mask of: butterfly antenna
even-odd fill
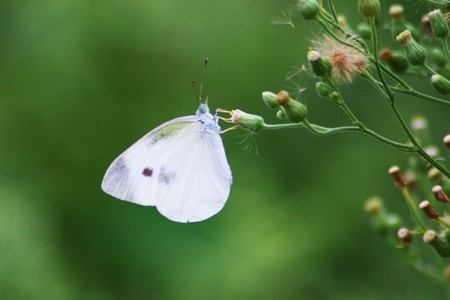
[[[202,98],[201,100],[202,95],[203,85],[205,79],[205,75],[208,63],[208,58],[205,58],[203,71],[202,73],[200,85],[199,92],[199,102],[202,103]]]
[[[196,82],[197,81],[193,80],[191,81],[194,92],[196,98],[199,102],[199,106],[201,104],[201,100],[198,92],[196,88]]]

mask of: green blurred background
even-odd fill
[[[296,19],[296,28],[269,25],[270,20],[289,4],[285,1],[218,1],[135,0],[121,1],[53,0],[30,1],[2,0],[0,4],[0,136],[1,140],[0,165],[0,298],[7,299],[420,299],[443,296],[438,288],[403,265],[395,250],[372,231],[369,220],[362,209],[364,200],[374,194],[383,194],[390,209],[401,212],[409,222],[404,202],[386,174],[392,164],[405,164],[405,155],[365,136],[354,134],[318,138],[302,130],[263,132],[256,137],[258,153],[244,151],[244,132],[235,131],[224,134],[223,139],[234,178],[231,194],[223,211],[203,223],[179,224],[168,221],[154,209],[119,201],[103,193],[100,184],[105,170],[115,157],[151,129],[173,118],[194,113],[198,105],[191,83],[192,79],[200,80],[205,56],[209,59],[204,92],[211,108],[239,109],[264,116],[267,122],[278,122],[273,113],[263,105],[260,96],[263,90],[277,91],[288,86],[285,75],[304,63],[309,39],[321,36],[315,23]],[[350,106],[372,128],[400,141],[405,139],[386,105],[364,81],[356,80],[355,84],[342,87]],[[306,74],[294,83],[304,87],[312,122],[328,126],[348,123],[340,110],[314,93],[314,78]],[[408,118],[418,113],[432,117],[430,122],[437,141],[448,131],[448,109],[400,96],[399,105]],[[346,14],[353,27],[363,20],[357,13],[356,3],[337,3],[339,12]],[[428,81],[412,82],[421,90],[429,90]],[[405,1],[417,24],[416,7]],[[388,30],[383,30],[384,40],[392,40]],[[385,17],[388,2],[382,1]]]

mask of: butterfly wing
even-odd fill
[[[192,222],[204,220],[219,212],[223,207],[229,195],[231,180],[231,172],[227,162],[221,139],[218,132],[205,130],[203,125],[196,116],[190,116],[175,119],[160,126],[149,133],[129,148],[114,161],[106,172],[101,188],[107,193],[117,198],[143,205],[156,206],[161,213],[171,220],[181,222]]]

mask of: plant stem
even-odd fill
[[[430,66],[425,63],[421,66],[430,74],[428,75],[433,75],[437,74]]]
[[[450,106],[450,101],[446,100],[445,100],[424,94],[415,90],[411,88],[407,88],[407,89],[390,86],[389,86],[393,91],[399,93],[414,96],[418,98],[421,98],[428,101],[447,106]],[[370,75],[370,73],[366,71],[365,71],[360,74],[360,75],[367,80],[373,84],[376,84],[380,87],[378,89],[381,94],[382,91],[385,92],[381,89],[382,83],[378,81]],[[386,97],[387,96],[384,92],[384,96]]]
[[[386,92],[388,97],[394,101],[394,96],[392,91],[386,81],[382,72],[378,56],[378,36],[376,26],[376,22],[375,17],[370,17],[369,20],[371,28],[372,36],[373,51],[374,55],[375,64],[377,71],[379,77]]]
[[[450,223],[447,222],[444,218],[440,217],[438,218],[438,222],[439,222],[447,228],[450,228]]]
[[[328,0],[328,5],[330,9],[332,15],[335,22],[339,24],[335,8],[332,0]]]
[[[302,123],[273,124],[264,124],[262,129],[273,130],[285,129],[294,128],[305,128],[314,134],[323,136],[341,133],[354,132],[358,132],[366,134],[376,139],[401,151],[408,152],[415,152],[415,148],[412,147],[406,144],[399,143],[384,137],[377,133],[367,128],[362,129],[357,126],[347,126],[331,128],[321,126],[309,123],[307,120]]]
[[[450,62],[450,55],[448,47],[448,44],[447,37],[443,37],[445,38],[442,38],[443,48],[444,51],[448,61]]]
[[[413,217],[418,226],[423,230],[427,229],[426,228],[423,223],[418,212],[417,207],[412,198],[407,187],[401,187],[400,189],[405,199],[410,210],[411,214]]]
[[[392,90],[399,93],[415,96],[415,97],[419,98],[439,104],[447,106],[450,106],[450,101],[441,99],[431,96],[424,94],[412,89],[404,89],[395,87],[391,87]]]

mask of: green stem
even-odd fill
[[[369,20],[371,28],[372,34],[372,40],[374,57],[376,69],[379,77],[386,92],[388,97],[393,101],[395,99],[392,91],[386,81],[382,72],[378,56],[378,36],[376,26],[376,22],[375,17],[370,17]]]
[[[414,152],[415,148],[411,147],[411,146],[393,141],[367,128],[362,129],[357,126],[346,126],[333,128],[323,127],[318,125],[312,124],[306,120],[302,123],[275,124],[264,124],[262,129],[273,130],[285,129],[296,128],[305,128],[314,134],[317,135],[323,136],[341,133],[354,132],[358,132],[366,134],[386,144],[405,152]]]
[[[412,89],[405,89],[401,88],[391,87],[393,91],[404,94],[409,95],[415,96],[415,97],[424,99],[425,100],[439,104],[447,106],[450,106],[450,101],[441,99],[431,96],[424,94]]]
[[[423,223],[418,212],[417,207],[414,202],[409,192],[407,187],[400,187],[401,191],[406,201],[412,215],[415,221],[419,227],[423,230],[427,229],[426,228]]]
[[[389,86],[393,91],[399,93],[414,96],[428,101],[447,106],[450,106],[450,101],[446,100],[427,95],[417,91],[411,88],[407,88],[407,89],[390,86]],[[364,78],[370,82],[378,89],[380,93],[383,92],[383,94],[386,98],[387,96],[381,88],[382,84],[382,83],[378,81],[370,75],[370,73],[366,71],[362,71],[360,75]]]
[[[391,102],[390,106],[397,118],[401,126],[411,142],[415,147],[416,149],[416,153],[417,153],[424,159],[448,178],[450,178],[450,171],[445,168],[444,166],[427,154],[425,150],[421,147],[404,120],[402,116],[398,110],[395,104],[396,103]]]
[[[339,23],[338,20],[335,8],[332,0],[328,0],[328,5],[329,7],[334,20],[337,23]]]
[[[447,228],[450,228],[450,223],[447,222],[444,218],[440,217],[439,216],[438,221]]]
[[[433,75],[437,74],[430,66],[425,63],[421,66],[430,74],[428,75]]]
[[[448,44],[447,37],[443,37],[445,38],[442,38],[443,48],[444,51],[448,61],[450,62],[450,55],[448,47]]]

